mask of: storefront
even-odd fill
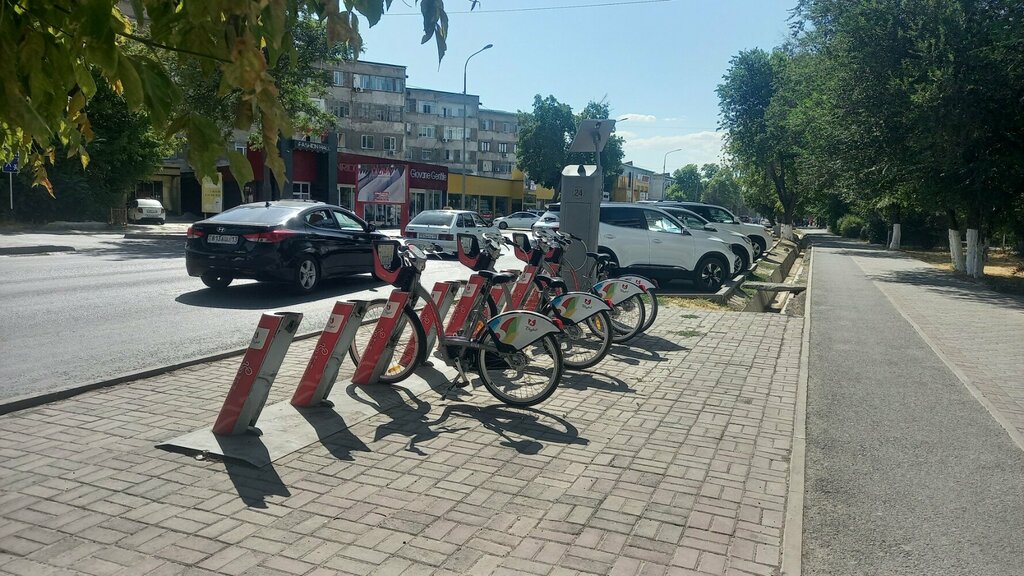
[[[354,154],[338,154],[338,179],[339,203],[354,210],[361,217],[380,228],[404,228],[411,218],[422,210],[442,208],[448,181],[448,168],[435,165],[400,161]]]

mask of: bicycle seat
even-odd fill
[[[487,270],[482,270],[477,272],[492,285],[498,285],[514,281],[517,277],[515,275],[507,273],[500,273]]]
[[[555,278],[542,274],[537,274],[534,279],[534,282],[541,288],[549,287],[566,291],[568,291],[567,286],[563,280],[559,278]]]

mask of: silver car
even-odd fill
[[[460,233],[467,233],[474,234],[482,239],[484,233],[500,234],[498,227],[492,224],[488,224],[477,212],[461,210],[426,210],[414,216],[405,229],[405,235],[407,242],[427,251],[434,251],[456,255],[457,251],[456,237]]]

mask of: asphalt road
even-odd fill
[[[160,367],[246,346],[262,312],[270,310],[294,310],[304,314],[299,334],[323,329],[335,299],[386,297],[392,288],[366,275],[328,282],[312,296],[295,296],[278,286],[239,280],[223,292],[214,292],[186,274],[182,240],[127,240],[115,235],[33,234],[30,242],[74,246],[78,251],[70,253],[0,257],[0,400],[57,390],[156,367]],[[455,260],[431,261],[422,279],[428,287],[439,280],[468,278],[470,271]],[[522,266],[509,252],[498,263],[499,270]]]
[[[816,243],[813,255],[807,421],[806,485],[803,533],[803,575],[1021,575],[1024,570],[1024,455],[850,257],[881,254],[860,244],[825,239]]]

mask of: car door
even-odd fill
[[[368,230],[366,224],[347,212],[337,209],[332,209],[333,216],[338,226],[338,234],[340,238],[340,251],[337,264],[338,270],[343,272],[358,273],[372,271],[373,267],[372,256],[372,244],[373,236]]]
[[[484,221],[482,217],[475,213],[470,213],[469,215],[473,221],[476,234],[480,237],[485,233],[500,233],[500,230]]]
[[[644,209],[643,211],[650,235],[651,267],[665,267],[682,268],[686,270],[691,270],[695,267],[693,237],[675,218],[664,212],[656,210]]]
[[[336,273],[343,260],[345,241],[341,236],[339,227],[330,209],[324,208],[318,208],[305,213],[303,217],[310,243],[314,250],[319,261],[322,275],[326,276]]]
[[[620,266],[624,267],[637,266],[647,266],[650,262],[650,240],[647,224],[640,209],[627,206],[602,206],[600,209],[599,244],[608,248],[616,255]]]

